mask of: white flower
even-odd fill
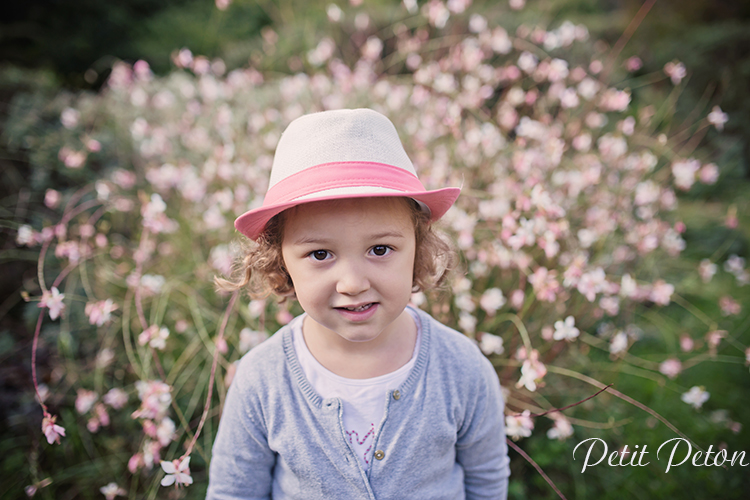
[[[552,417],[554,420],[554,426],[548,430],[547,435],[549,439],[556,439],[562,441],[573,435],[573,428],[569,420],[565,417],[559,414],[552,414],[558,416]]]
[[[121,409],[126,405],[128,401],[128,397],[127,393],[123,390],[119,388],[113,388],[108,391],[103,397],[103,401],[110,406],[115,409]]]
[[[156,430],[156,437],[161,445],[162,446],[166,446],[174,439],[175,435],[175,431],[176,427],[174,423],[169,417],[165,417],[160,423]]]
[[[482,335],[480,342],[480,347],[482,351],[485,355],[496,354],[501,354],[504,352],[503,339],[499,336],[484,332]]]
[[[499,288],[490,288],[485,291],[480,299],[480,307],[485,310],[489,314],[493,314],[507,302],[502,292]]]
[[[538,58],[529,52],[525,51],[519,56],[517,66],[522,70],[527,73],[531,73],[536,67],[538,63]]]
[[[72,108],[67,108],[62,111],[61,116],[61,122],[65,128],[70,129],[75,128],[78,124],[80,117],[80,112]]]
[[[165,283],[165,278],[160,275],[154,275],[146,274],[141,277],[140,282],[141,284],[147,292],[153,294],[159,294],[162,288]]]
[[[179,462],[176,460],[170,462],[164,461],[160,462],[163,470],[167,473],[161,482],[161,486],[169,486],[173,484],[180,485],[189,485],[193,483],[193,479],[190,475],[189,467],[190,457],[188,456]]]
[[[511,415],[506,416],[506,434],[513,439],[516,440],[521,437],[529,437],[534,427],[533,419],[531,419],[529,410],[525,410],[522,414],[517,416]]]
[[[716,127],[719,131],[723,130],[725,124],[728,120],[728,115],[722,111],[719,106],[714,106],[709,114],[707,118],[709,122]]]
[[[466,293],[461,293],[456,295],[454,301],[457,307],[462,311],[469,312],[473,312],[475,309],[475,305],[472,299],[470,294]]]
[[[665,306],[670,303],[671,296],[674,292],[674,286],[665,282],[662,280],[658,280],[654,284],[651,292],[649,298],[650,300],[659,305]]]
[[[610,354],[618,354],[626,350],[628,346],[628,336],[624,332],[620,331],[613,337],[609,347]]]
[[[546,366],[538,360],[539,354],[537,350],[532,350],[531,356],[527,359],[524,360],[521,370],[521,377],[516,384],[516,388],[524,387],[528,390],[534,392],[537,388],[537,382],[542,380],[547,372]]]
[[[624,297],[632,297],[636,294],[637,290],[637,282],[627,273],[622,276],[620,291],[620,295]]]
[[[121,487],[115,483],[112,482],[100,488],[100,492],[105,496],[106,500],[113,500],[117,496],[127,496],[127,492]]]
[[[701,166],[700,162],[693,158],[686,160],[675,161],[671,167],[673,175],[675,179],[675,185],[682,190],[688,190],[695,183],[696,174],[699,170]]]
[[[700,409],[705,402],[709,399],[710,395],[703,387],[694,386],[687,392],[682,394],[681,398],[683,402],[691,405],[696,409]]]
[[[458,324],[461,330],[467,333],[473,333],[475,330],[477,321],[476,317],[469,313],[463,312],[459,316]]]
[[[556,321],[554,325],[555,329],[553,336],[553,340],[572,340],[579,336],[580,332],[575,326],[575,320],[573,316],[568,316],[564,321],[560,320]]]
[[[30,225],[23,225],[19,226],[17,235],[16,239],[16,243],[21,246],[29,246],[35,242],[35,234]]]
[[[166,346],[166,340],[169,336],[170,333],[167,327],[161,327],[158,332],[154,332],[148,344],[153,348],[159,350],[163,350]]]
[[[47,307],[49,310],[50,319],[55,320],[59,317],[66,307],[63,302],[65,295],[60,293],[57,287],[53,287],[48,291],[44,292],[38,307],[42,308]]]

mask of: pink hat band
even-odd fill
[[[450,208],[460,192],[459,187],[427,191],[419,180],[391,122],[385,117],[370,109],[330,111],[303,116],[292,122],[282,136],[275,155],[270,185],[261,207],[249,211],[237,218],[235,228],[252,239],[257,239],[273,216],[291,207],[308,202],[347,198],[402,196],[414,199],[429,211],[431,220],[437,220]]]
[[[398,167],[372,162],[339,162],[315,166],[286,178],[269,189],[265,199],[271,204],[300,199],[312,194],[321,195],[323,191],[332,189],[366,187],[381,188],[399,192],[426,191],[417,177]]]

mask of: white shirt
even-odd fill
[[[343,405],[343,417],[344,431],[353,450],[360,459],[365,470],[369,468],[374,453],[373,444],[374,437],[383,418],[387,395],[387,391],[397,388],[405,381],[415,363],[421,340],[421,321],[410,309],[406,309],[411,315],[417,327],[417,337],[414,350],[409,362],[395,371],[381,376],[365,379],[349,379],[335,374],[319,363],[310,352],[305,342],[302,330],[302,326],[305,315],[295,318],[290,324],[293,335],[293,345],[303,371],[314,390],[323,398],[341,398]]]

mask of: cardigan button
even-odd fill
[[[395,400],[399,400],[401,396],[401,395],[399,390],[395,390],[393,393],[393,397]]]
[[[381,460],[385,457],[385,453],[381,450],[377,450],[374,454],[374,456],[377,460]]]

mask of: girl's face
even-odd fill
[[[408,201],[402,198],[359,198],[308,203],[291,209],[285,213],[282,254],[286,268],[292,280],[296,297],[308,316],[304,327],[306,334],[321,335],[344,347],[350,342],[386,341],[402,322],[396,320],[403,314],[411,296],[415,250],[415,233]]]

